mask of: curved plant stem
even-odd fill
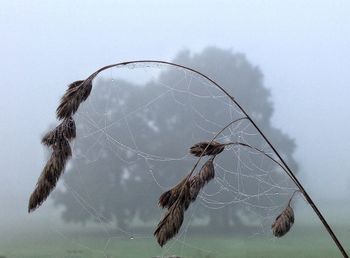
[[[340,242],[330,226],[318,208],[305,189],[293,172],[275,148],[270,141],[255,123],[252,119],[236,100],[232,98],[232,100],[238,107],[247,117],[248,119],[272,149],[282,163],[289,172],[288,175],[295,183],[300,190],[303,195],[318,217],[324,226],[342,254],[344,258],[349,258],[348,254],[347,253]]]
[[[189,179],[198,165],[200,161],[207,149],[216,138],[225,130],[233,124],[241,120],[248,119],[247,117],[242,117],[237,119],[236,119],[232,121],[225,126],[218,132],[217,132],[211,140],[204,149],[201,154],[198,158],[197,161],[187,176]]]
[[[273,151],[277,156],[280,161],[286,170],[284,170],[291,179],[296,185],[304,196],[306,200],[314,211],[324,226],[333,240],[340,251],[345,258],[349,257],[342,245],[338,239],[330,226],[314,202],[309,195],[292,170],[287,164],[272,144],[270,140],[266,136],[260,129],[251,117],[240,104],[236,101],[234,97],[228,93],[225,89],[212,79],[204,74],[196,70],[182,65],[164,61],[156,60],[136,60],[134,61],[130,61],[113,64],[105,66],[99,69],[88,77],[84,82],[91,81],[101,72],[110,68],[114,67],[118,67],[127,65],[147,63],[162,64],[184,69],[192,72],[206,79],[212,83],[216,87],[220,90],[242,111],[245,116],[244,118],[249,120]],[[192,174],[195,168],[198,164],[201,158],[200,156],[193,169],[189,175],[193,175]]]
[[[265,152],[257,148],[250,145],[250,144],[239,142],[231,142],[229,143],[225,143],[225,146],[234,145],[238,145],[252,149],[262,154],[273,161],[275,163],[281,168],[289,175],[290,173],[283,165],[271,156]],[[295,184],[296,182],[292,179]]]
[[[185,177],[183,181],[183,185],[185,185],[187,181],[191,178],[192,175],[199,163],[207,149],[216,138],[225,130],[233,124],[241,120],[247,119],[247,117],[242,117],[232,121],[226,125],[219,131],[218,131],[207,145],[203,150],[201,154],[198,158],[196,162],[190,171]],[[177,202],[174,202],[170,208],[174,207],[178,204],[179,200],[178,198],[176,201]],[[181,194],[184,189],[181,189],[180,194],[181,196]],[[215,154],[214,159],[216,156]]]
[[[290,198],[288,202],[288,206],[290,206],[291,202],[294,197],[296,193],[300,192],[299,188],[298,190],[295,190]]]

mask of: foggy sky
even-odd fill
[[[6,203],[21,199],[24,206],[21,212],[26,213],[26,201],[41,171],[44,160],[43,149],[40,143],[40,137],[55,120],[55,109],[60,97],[70,82],[84,78],[100,66],[132,59],[158,59],[171,60],[178,51],[185,49],[197,52],[210,45],[245,53],[249,61],[260,67],[265,76],[264,83],[271,91],[275,109],[273,124],[296,139],[297,149],[295,156],[301,167],[299,176],[316,199],[350,197],[350,133],[349,111],[350,83],[350,30],[349,1],[205,1],[9,1],[2,0],[0,4],[0,66],[1,70],[0,83],[1,90],[0,113],[1,120],[0,133],[1,143],[0,148],[1,164],[0,201]],[[328,194],[326,188],[336,191]]]

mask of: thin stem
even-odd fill
[[[218,131],[207,145],[204,149],[189,173],[185,176],[186,180],[183,180],[183,185],[185,185],[188,181],[192,175],[199,163],[207,149],[218,136],[225,130],[233,124],[237,122],[248,118],[246,117],[242,117],[232,121],[225,126],[219,131]],[[175,207],[179,201],[180,198],[178,198],[173,204],[170,208]],[[184,189],[182,188],[179,194],[179,197]]]
[[[156,60],[137,60],[135,61],[131,61],[123,62],[106,66],[99,69],[88,77],[82,84],[88,81],[92,81],[99,73],[110,68],[115,67],[123,66],[132,64],[149,63],[164,64],[184,69],[192,72],[206,79],[212,83],[216,87],[224,93],[243,113],[246,117],[256,129],[277,156],[282,163],[285,168],[290,172],[288,173],[285,171],[292,180],[300,190],[303,195],[318,217],[324,226],[342,254],[344,258],[349,258],[349,257],[342,245],[329,225],[309,195],[291,169],[286,163],[279,153],[275,148],[270,141],[260,129],[254,121],[241,105],[236,101],[234,97],[229,94],[225,89],[209,77],[202,73],[196,70],[182,65],[164,61]],[[198,165],[199,161],[197,161],[195,167]],[[189,173],[192,174],[194,169]]]
[[[307,201],[314,211],[328,232],[340,251],[345,258],[349,258],[348,254],[347,253],[338,239],[330,226],[320,211],[307,192],[303,186],[290,168],[286,163],[279,153],[275,148],[270,141],[255,123],[249,115],[240,105],[236,100],[232,98],[232,100],[240,109],[247,117],[248,119],[272,149],[282,163],[289,172],[288,175],[295,183],[305,197]]]
[[[203,77],[209,81],[222,91],[227,96],[233,101],[234,99],[225,89],[213,80],[207,76],[200,72],[194,69],[178,64],[170,62],[158,60],[135,60],[133,61],[129,61],[108,65],[103,67],[99,69],[89,76],[83,83],[88,82],[86,81],[91,81],[100,73],[105,70],[115,67],[124,66],[133,64],[150,63],[163,64],[180,68],[190,71]]]
[[[204,149],[201,154],[198,158],[196,163],[194,165],[191,170],[182,181],[183,181],[183,184],[179,195],[180,197],[183,191],[184,191],[184,187],[192,175],[194,171],[198,165],[204,154],[207,149],[214,140],[225,130],[233,124],[241,120],[247,119],[247,117],[242,117],[232,121],[225,126],[218,132],[216,133],[212,139],[207,145]],[[180,202],[180,198],[176,198],[178,199],[170,206],[168,211],[166,215],[162,220],[165,220],[171,213],[170,211],[174,209],[178,204]],[[216,154],[214,157],[215,158]]]
[[[293,198],[297,192],[300,192],[299,188],[298,190],[295,190],[290,198],[288,202],[288,205],[289,207]]]
[[[199,157],[198,157],[197,161],[188,175],[188,177],[192,177],[191,176],[198,165],[203,156],[207,149],[218,136],[225,130],[233,124],[241,120],[247,119],[247,117],[243,117],[236,119],[232,121],[225,126],[218,132],[217,132],[211,140],[204,149]]]
[[[290,173],[281,163],[276,160],[271,156],[265,152],[261,150],[246,143],[238,142],[232,142],[228,143],[225,143],[225,146],[234,145],[238,145],[252,149],[256,151],[257,151],[265,156],[270,159],[280,167],[288,174]]]

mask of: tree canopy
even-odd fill
[[[98,218],[117,221],[119,227],[128,227],[136,217],[144,223],[156,221],[159,217],[160,211],[157,205],[159,195],[175,184],[189,171],[195,160],[187,155],[187,149],[193,144],[202,140],[210,140],[214,133],[240,114],[223,95],[202,79],[177,69],[162,69],[158,75],[144,85],[139,85],[126,80],[101,78],[95,82],[93,96],[78,112],[77,119],[78,138],[74,148],[75,157],[71,162],[64,176],[66,190],[56,190],[54,197],[55,204],[64,206],[63,219],[68,222],[84,222]],[[195,217],[208,219],[208,223],[225,230],[246,225],[242,216],[256,218],[273,209],[275,201],[273,194],[280,193],[290,182],[284,177],[276,176],[278,169],[259,155],[238,149],[220,159],[217,165],[217,180],[207,186],[208,192],[196,207]],[[197,54],[192,54],[188,51],[181,51],[172,62],[193,68],[209,76],[221,85],[241,103],[286,159],[287,163],[293,168],[298,168],[292,154],[296,147],[293,139],[271,124],[273,109],[270,92],[263,84],[263,75],[259,68],[251,64],[242,53],[210,47]],[[242,139],[261,149],[266,148],[266,144],[245,121],[219,139],[224,140]],[[271,207],[268,211],[259,207]],[[216,202],[210,201],[213,196]]]

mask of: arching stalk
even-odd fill
[[[93,79],[102,71],[115,67],[120,67],[128,65],[149,63],[158,64],[163,64],[187,70],[192,72],[204,78],[210,82],[227,96],[243,113],[245,117],[238,119],[248,119],[250,122],[270,147],[278,158],[279,162],[267,155],[282,167],[284,171],[296,185],[318,217],[344,257],[348,258],[349,257],[345,250],[328,223],[321,213],[312,199],[298,179],[292,170],[287,164],[276,149],[271,142],[257,125],[251,117],[232,95],[231,95],[221,86],[211,78],[196,70],[176,63],[157,60],[136,60],[134,61],[130,61],[113,64],[102,67],[92,74],[84,81],[78,81],[71,85],[70,92],[66,92],[68,97],[77,97],[77,102],[70,103],[73,111],[65,114],[58,110],[57,115],[59,119],[67,119],[73,115],[77,111],[79,104],[87,98],[91,89]],[[189,174],[189,178],[201,159],[202,154],[198,159],[193,168]],[[260,150],[246,144],[240,143],[239,145],[253,148],[258,151]],[[235,121],[233,121],[222,129],[217,135],[218,135]],[[39,206],[41,203],[35,205],[32,210]],[[78,92],[81,88],[82,92]],[[217,137],[215,136],[211,142]]]

